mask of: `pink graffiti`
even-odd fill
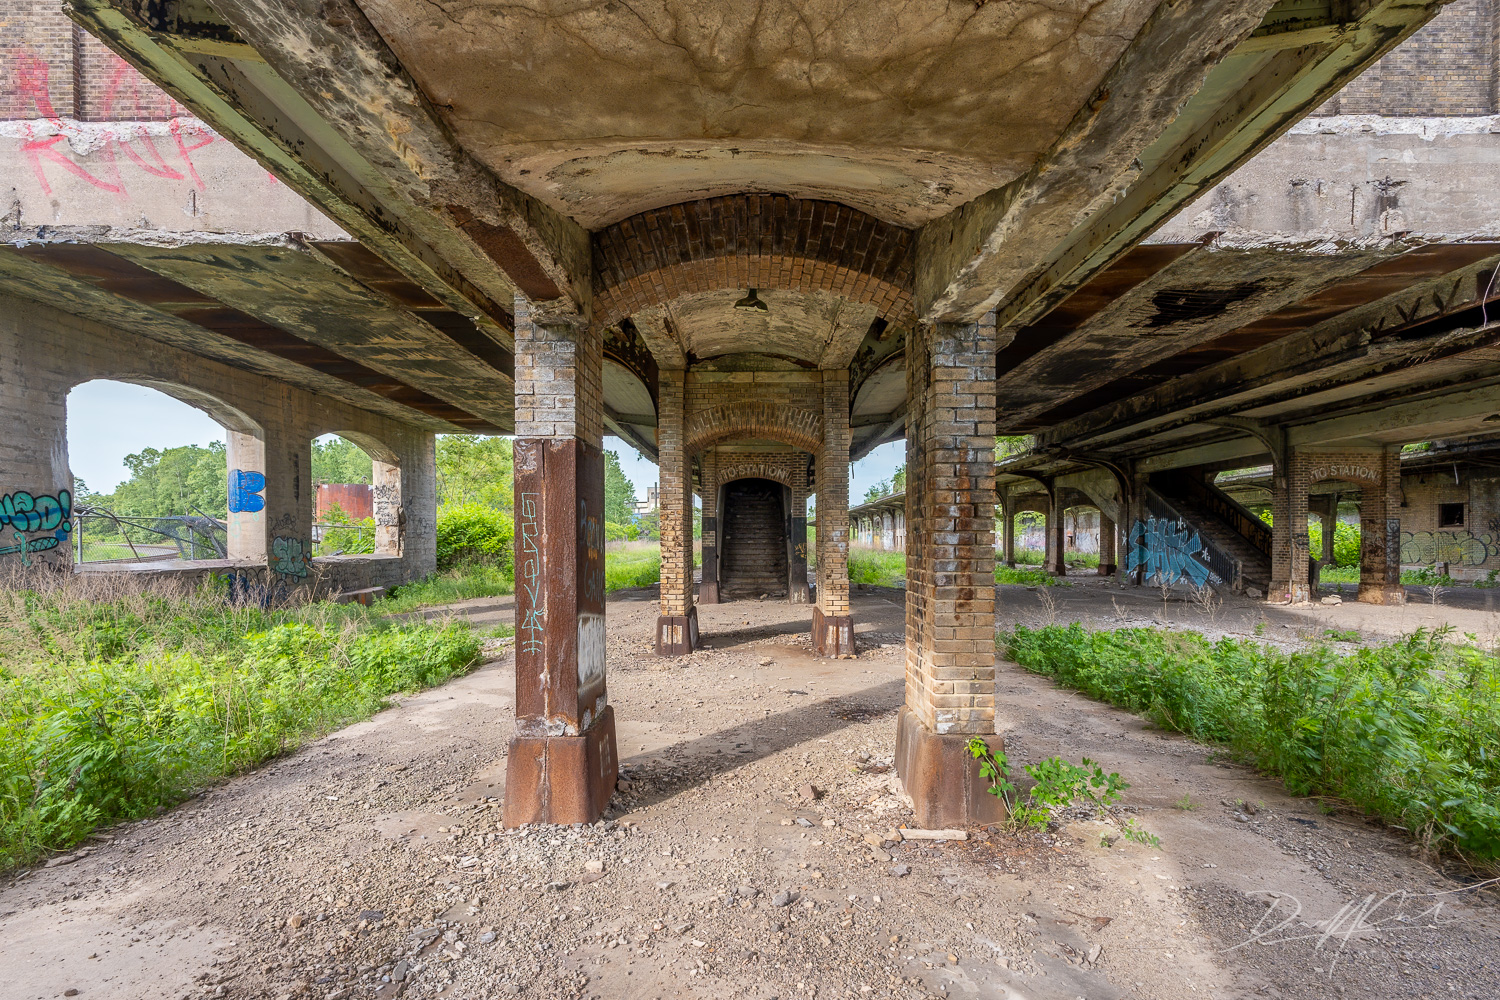
[[[14,50],[18,93],[34,105],[37,117],[47,121],[56,132],[38,137],[29,129],[20,149],[28,158],[43,194],[53,194],[45,164],[57,166],[100,190],[129,199],[117,154],[150,176],[177,181],[189,178],[200,191],[206,187],[190,155],[219,138],[204,126],[183,116],[187,113],[174,100],[170,108],[180,114],[167,126],[175,143],[175,156],[181,159],[181,169],[169,163],[147,125],[140,123],[116,123],[104,126],[103,143],[96,155],[105,168],[92,171],[74,160],[61,143],[84,133],[75,121],[58,115],[51,96],[49,65],[31,52]],[[120,56],[113,56],[111,77],[102,100],[103,118],[109,119],[128,84],[129,110],[139,107],[141,79]]]

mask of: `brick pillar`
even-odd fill
[[[1002,560],[1005,566],[1014,568],[1016,564],[1015,559],[1015,522],[1016,512],[1010,502],[1010,495],[1006,493],[1001,495],[1000,518],[1002,529]]]
[[[529,301],[518,296],[515,305],[515,407],[514,478],[516,530],[516,734],[510,743],[503,822],[508,828],[533,823],[567,824],[596,821],[610,800],[617,774],[614,721],[605,685],[604,510],[602,432],[602,331],[595,327],[534,322]]]
[[[807,501],[809,486],[807,470],[804,464],[799,464],[792,474],[789,517],[790,525],[789,537],[790,545],[788,564],[788,599],[790,604],[808,604],[811,598],[808,577],[807,557],[808,553],[807,534]]]
[[[41,566],[70,572],[73,560],[74,486],[68,463],[65,405],[73,381],[62,373],[61,358],[39,357],[20,315],[12,311],[16,300],[0,299],[0,413],[6,432],[0,435],[0,577]]]
[[[1066,577],[1065,544],[1064,491],[1059,487],[1054,487],[1050,493],[1048,510],[1046,514],[1043,570],[1056,577]]]
[[[906,519],[907,523],[906,672],[905,702],[898,721],[896,766],[914,805],[917,824],[930,828],[993,822],[1003,817],[1003,807],[987,788],[965,746],[970,735],[985,736],[992,749],[1003,752],[1003,741],[995,735],[995,548],[995,329],[992,315],[973,325],[918,324],[907,338]]]
[[[1099,557],[1098,576],[1113,576],[1117,571],[1116,559],[1117,533],[1115,522],[1100,509],[1099,514]]]
[[[849,529],[848,498],[849,453],[851,440],[847,369],[823,373],[823,446],[816,467],[817,518],[816,525],[817,557],[817,602],[813,610],[812,637],[815,654],[822,656],[842,656],[856,653],[849,599],[848,559]]]
[[[691,468],[685,440],[685,371],[666,370],[659,375],[658,440],[659,458],[659,517],[661,548],[661,606],[657,626],[656,650],[659,655],[680,655],[692,652],[698,642],[698,621],[693,599],[693,561]]]
[[[719,485],[717,479],[718,464],[716,450],[710,447],[699,455],[699,472],[700,494],[702,501],[702,569],[697,598],[699,604],[710,605],[719,603],[718,540],[718,505]]]
[[[1401,492],[1399,446],[1387,446],[1379,452],[1370,455],[1370,464],[1378,466],[1378,482],[1363,487],[1361,507],[1361,569],[1357,600],[1362,603],[1393,605],[1405,603],[1406,595],[1400,581],[1401,555]]]
[[[1307,583],[1309,572],[1308,493],[1310,461],[1306,452],[1288,447],[1286,458],[1273,462],[1272,512],[1272,571],[1267,600],[1278,603],[1301,603],[1309,600],[1310,592]]]

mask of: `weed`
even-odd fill
[[[1039,587],[1070,586],[1068,582],[1039,569],[1017,567],[1013,568],[998,564],[995,569],[995,578],[997,583]]]
[[[994,754],[982,738],[974,737],[969,740],[967,748],[973,757],[980,762],[980,774],[991,783],[987,791],[1006,802],[1010,824],[1017,828],[1045,829],[1055,811],[1064,809],[1078,802],[1087,802],[1101,817],[1129,785],[1115,772],[1106,773],[1101,766],[1085,757],[1078,765],[1054,756],[1023,768],[1035,783],[1024,801],[1018,800],[1016,787],[1010,780],[1010,767],[1006,754]]]
[[[1174,805],[1175,808],[1184,811],[1192,811],[1197,808],[1197,804],[1191,798],[1190,794],[1185,793]]]
[[[1161,842],[1158,837],[1141,827],[1133,817],[1122,826],[1122,833],[1127,839],[1151,848],[1160,848]]]
[[[1349,629],[1341,630],[1329,628],[1324,630],[1323,637],[1331,641],[1340,642],[1356,643],[1360,641],[1360,635],[1357,630]]]

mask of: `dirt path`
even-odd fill
[[[0,885],[0,997],[492,997],[707,998],[1022,997],[1040,1000],[1231,997],[1496,997],[1500,991],[1496,905],[1423,865],[1397,837],[1349,817],[1332,816],[1188,742],[1007,666],[1000,675],[1000,716],[1014,760],[1091,755],[1133,782],[1125,800],[1162,847],[1100,843],[1115,832],[1085,819],[1028,840],[996,835],[961,843],[892,843],[881,835],[909,817],[888,765],[904,673],[901,592],[869,589],[854,599],[864,653],[855,661],[812,660],[803,609],[766,601],[700,608],[709,650],[672,662],[650,654],[656,607],[648,590],[620,595],[609,604],[609,677],[627,780],[612,821],[584,829],[498,830],[514,681],[508,656],[151,820],[119,827],[67,861]],[[1047,608],[1025,588],[1005,588],[1003,618],[1117,616],[1109,592],[1078,586]],[[1344,934],[1349,906],[1373,895],[1364,933]],[[1273,929],[1296,903],[1301,913],[1274,934]],[[508,608],[480,605],[475,613],[502,617]]]

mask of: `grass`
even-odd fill
[[[904,551],[879,550],[850,547],[848,558],[848,573],[851,583],[876,586],[895,587],[904,585],[906,567]]]
[[[1456,855],[1489,872],[1500,872],[1500,663],[1494,651],[1448,642],[1446,633],[1418,632],[1391,644],[1342,653],[1325,644],[1289,654],[1249,640],[1209,640],[1198,634],[1142,629],[1097,632],[1075,625],[1017,629],[1001,638],[1015,662],[1088,695],[1146,716],[1158,725],[1227,747],[1240,759],[1283,780],[1290,791],[1348,805],[1410,832],[1428,847]]]
[[[996,583],[1032,586],[1070,586],[1066,580],[1056,577],[1042,570],[1024,566],[1013,568],[998,563],[995,569]]]
[[[320,603],[274,609],[226,604],[223,592],[212,588],[163,594],[127,590],[124,581],[82,578],[0,592],[0,870],[31,862],[78,841],[99,826],[153,814],[222,777],[244,771],[312,738],[375,713],[395,694],[437,684],[470,668],[482,641],[464,622],[390,624],[366,608]]]
[[[605,588],[607,593],[629,588],[651,586],[660,583],[661,559],[659,543],[639,541],[619,543],[606,549],[605,562]],[[695,554],[695,565],[699,560]]]
[[[421,580],[393,589],[389,596],[379,602],[378,609],[382,614],[401,614],[422,608],[454,603],[469,599],[512,594],[514,590],[514,578],[509,568],[490,563],[471,563],[434,573]]]

